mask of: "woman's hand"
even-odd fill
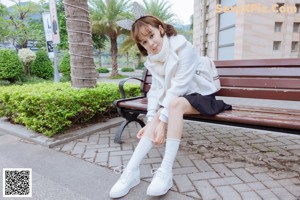
[[[167,124],[161,121],[160,121],[158,125],[155,130],[154,134],[154,138],[153,142],[156,144],[161,144],[165,143],[166,139],[166,130]]]
[[[148,125],[145,126],[139,130],[139,132],[137,134],[137,138],[140,139],[141,139],[144,134],[145,130],[147,126]]]

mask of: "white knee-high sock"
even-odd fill
[[[142,160],[151,149],[153,147],[153,143],[151,139],[147,137],[142,137],[139,142],[134,151],[132,156],[131,157],[126,167],[128,169],[137,169]]]
[[[172,172],[173,164],[177,154],[181,140],[180,139],[172,138],[168,138],[166,141],[166,145],[165,154],[162,162],[161,167],[162,168],[167,171],[170,172]]]

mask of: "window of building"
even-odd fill
[[[276,9],[278,12],[279,14],[280,12],[280,8],[284,6],[284,3],[277,3],[278,7],[277,5]]]
[[[298,41],[294,41],[292,42],[291,51],[298,51],[299,46],[299,42]]]
[[[297,4],[295,5],[296,9],[296,13],[300,13],[300,4]]]
[[[282,24],[284,23],[280,22],[275,22],[274,32],[281,32]]]
[[[273,50],[276,51],[276,50],[280,50],[281,42],[282,41],[274,41],[273,44]]]
[[[300,31],[300,23],[299,22],[295,22],[293,25],[293,32],[300,32],[299,29]]]

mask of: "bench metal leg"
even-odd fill
[[[121,138],[121,134],[122,136],[123,131],[125,128],[129,123],[134,121],[139,123],[141,127],[144,127],[145,125],[145,123],[141,120],[137,118],[136,119],[130,120],[126,120],[120,125],[115,134],[114,143],[122,144],[120,143],[122,143]]]

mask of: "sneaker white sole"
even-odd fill
[[[119,198],[124,196],[128,194],[131,189],[136,186],[140,183],[140,179],[136,179],[128,189],[129,190],[120,191],[119,193],[111,194],[110,195],[111,198]]]
[[[161,196],[165,194],[170,190],[173,185],[172,181],[171,181],[168,186],[164,191],[158,192],[151,192],[150,190],[150,193],[147,189],[147,195],[150,196]]]

